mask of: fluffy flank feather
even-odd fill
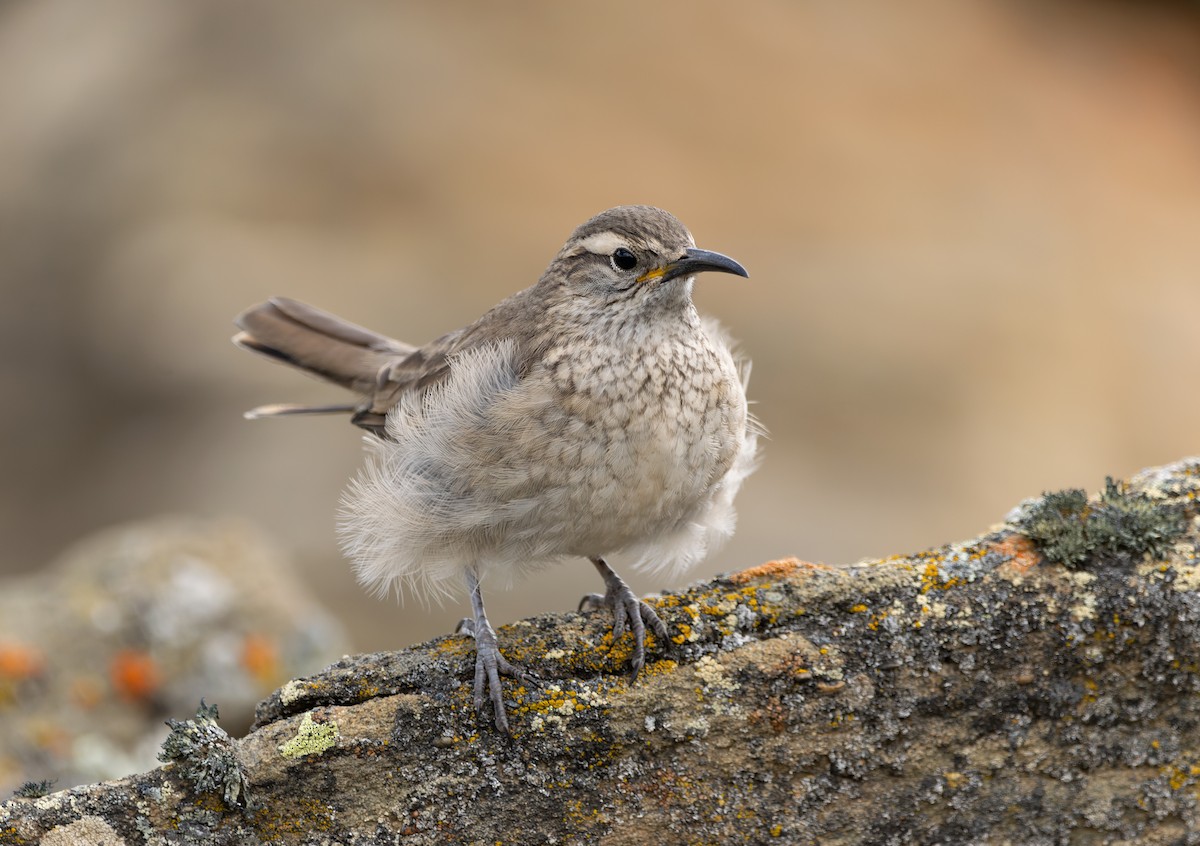
[[[338,533],[344,553],[352,560],[360,583],[380,595],[414,596],[425,602],[444,600],[461,590],[463,573],[467,566],[508,581],[514,570],[549,563],[556,557],[516,526],[537,523],[528,519],[538,502],[530,498],[497,495],[497,486],[472,484],[481,466],[492,471],[506,444],[488,425],[490,410],[518,389],[513,343],[506,341],[467,351],[453,358],[449,377],[421,394],[407,393],[386,420],[390,440],[366,437],[367,461],[343,496]]]

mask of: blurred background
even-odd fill
[[[360,462],[360,434],[340,417],[245,422],[241,411],[268,401],[339,401],[337,391],[230,345],[236,313],[274,293],[298,298],[407,341],[422,342],[472,320],[507,294],[532,283],[575,225],[610,205],[647,202],[673,211],[704,246],[738,258],[752,278],[700,277],[697,304],[726,323],[755,362],[750,390],[769,433],[762,466],[742,490],[737,538],[690,575],[696,579],[787,555],[834,563],[916,550],[979,534],[1024,497],[1059,487],[1086,487],[1200,451],[1200,394],[1194,381],[1200,304],[1200,20],[1195,3],[972,0],[540,4],[61,1],[0,6],[0,376],[0,572],[34,575],[77,538],[114,523],[166,513],[240,518],[273,537],[360,650],[394,649],[450,630],[468,607],[401,607],[365,596],[335,547],[334,516],[341,490]],[[494,622],[570,607],[600,582],[582,560],[487,599]],[[633,576],[640,591],[671,587]]]

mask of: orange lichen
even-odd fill
[[[752,712],[754,719],[757,721],[765,718],[767,722],[776,734],[780,734],[786,730],[790,709],[783,704],[779,697],[771,697],[762,707]]]
[[[39,748],[59,757],[64,757],[68,755],[72,744],[73,737],[66,727],[49,719],[39,719],[32,721],[26,728],[28,738]]]
[[[761,578],[780,578],[788,575],[802,567],[814,570],[820,569],[825,570],[831,569],[826,565],[803,561],[795,557],[773,560],[754,567],[749,568],[729,576],[728,580],[735,584],[744,584],[750,581]]]
[[[21,681],[41,674],[44,667],[44,660],[40,651],[33,647],[22,643],[14,642],[0,643],[0,679],[12,681]]]
[[[243,667],[254,679],[265,686],[274,686],[282,676],[277,647],[273,639],[266,635],[250,633],[243,640],[240,660]]]
[[[85,709],[90,709],[99,704],[103,697],[104,688],[102,680],[95,676],[87,675],[73,679],[70,685],[70,696],[73,702]]]
[[[1013,534],[992,545],[992,550],[1006,556],[1009,560],[1002,566],[1018,573],[1022,573],[1031,569],[1039,564],[1042,559],[1031,540],[1023,535]]]
[[[123,649],[114,656],[109,665],[109,677],[114,690],[125,699],[136,701],[147,701],[161,686],[162,676],[158,666],[153,657],[147,651],[132,649]]]

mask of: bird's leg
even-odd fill
[[[466,575],[473,611],[473,618],[465,618],[459,624],[457,631],[473,636],[476,642],[476,657],[474,683],[474,706],[478,715],[483,716],[485,687],[493,704],[495,727],[506,735],[510,733],[499,676],[504,674],[524,684],[533,684],[532,676],[507,661],[499,651],[496,634],[486,616],[478,578],[474,570],[470,568]]]
[[[645,633],[647,624],[661,641],[665,641],[668,635],[667,628],[653,608],[638,598],[613,569],[601,557],[591,557],[591,561],[604,580],[606,590],[604,594],[589,594],[580,601],[580,610],[590,609],[606,606],[611,609],[614,617],[613,632],[614,641],[623,634],[627,625],[633,634],[635,642],[634,650],[631,660],[634,678],[638,675],[645,662]]]

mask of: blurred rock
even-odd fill
[[[157,748],[166,733],[164,717],[193,711],[201,698],[221,703],[226,727],[247,727],[256,701],[297,672],[312,672],[343,653],[347,644],[343,631],[301,584],[286,557],[258,533],[241,522],[164,518],[106,530],[80,543],[37,575],[6,579],[0,586],[0,793],[28,780],[55,779],[60,787],[124,775],[154,765]]]

